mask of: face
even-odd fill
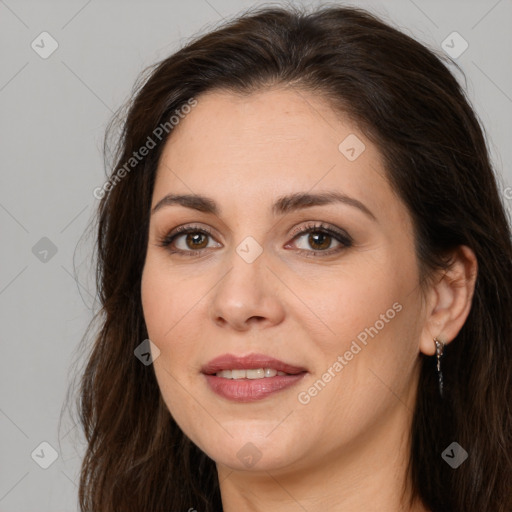
[[[142,303],[149,337],[160,352],[153,365],[165,404],[184,433],[220,466],[254,471],[311,468],[369,448],[375,440],[396,432],[413,407],[418,371],[419,338],[424,314],[410,214],[388,184],[379,151],[347,117],[331,109],[328,103],[311,93],[281,88],[240,96],[225,92],[210,92],[197,98],[199,104],[175,127],[160,159],[154,190],[147,251],[142,280]],[[165,197],[169,195],[205,196],[203,203]],[[228,372],[246,368],[250,372]]]

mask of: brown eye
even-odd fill
[[[187,247],[193,250],[197,249],[201,249],[205,248],[208,244],[207,237],[204,233],[190,233],[185,236],[185,243]]]
[[[202,228],[191,226],[178,228],[162,239],[160,241],[159,245],[168,249],[172,253],[177,253],[189,255],[196,255],[208,247],[209,239],[213,238],[211,234],[206,228]],[[217,243],[216,247],[220,247],[222,245]]]
[[[320,225],[308,225],[294,236],[293,246],[297,247],[301,253],[312,256],[319,256],[328,255],[339,252],[351,246],[353,242],[350,236],[346,232],[338,231],[322,224]],[[332,247],[334,242],[335,247]]]
[[[332,241],[332,237],[328,234],[321,232],[310,232],[308,238],[308,242],[311,247],[316,250],[324,250],[330,247]]]

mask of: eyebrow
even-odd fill
[[[312,194],[299,192],[280,197],[276,201],[272,206],[272,212],[274,216],[282,215],[305,208],[322,205],[340,203],[357,208],[373,220],[377,220],[374,214],[361,202],[354,198],[338,192],[328,192]],[[159,201],[153,208],[151,214],[155,213],[159,210],[166,206],[179,205],[202,212],[220,216],[221,212],[219,207],[213,199],[205,196],[194,194],[186,194],[182,195],[168,194]]]

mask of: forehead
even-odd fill
[[[162,194],[172,192],[214,195],[222,202],[238,200],[261,203],[284,193],[289,193],[330,189],[356,196],[363,202],[373,203],[377,209],[384,206],[393,193],[386,180],[381,156],[378,150],[346,115],[334,110],[326,100],[306,91],[293,88],[277,88],[244,95],[223,91],[212,91],[197,97],[197,104],[172,131],[160,159],[155,186],[153,205]]]
[[[289,87],[267,89],[250,94],[237,94],[227,91],[213,91],[200,95],[197,99],[197,105],[174,129],[168,142],[169,148],[179,142],[183,149],[191,145],[201,146],[211,154],[217,155],[216,147],[223,151],[231,149],[232,153],[239,152],[247,153],[259,145],[264,144],[267,152],[273,149],[281,153],[288,147],[296,149],[300,145],[305,150],[312,148],[338,150],[340,133],[356,131],[355,123],[351,123],[347,116],[335,111],[327,101],[307,91]]]

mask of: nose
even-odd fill
[[[249,262],[245,261],[237,252],[233,251],[229,267],[212,292],[210,311],[212,320],[219,326],[231,328],[238,331],[244,331],[255,327],[262,328],[277,325],[284,320],[285,307],[279,297],[279,288],[283,286],[267,265],[268,261],[264,251],[255,261]]]

